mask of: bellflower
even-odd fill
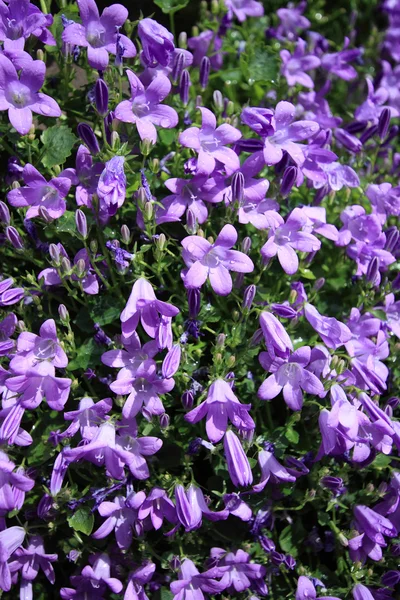
[[[115,117],[119,120],[128,123],[135,123],[141,140],[148,139],[154,144],[157,142],[157,133],[155,125],[165,128],[174,128],[178,123],[178,115],[172,107],[161,104],[161,103],[171,91],[171,83],[165,75],[161,74],[154,78],[146,88],[137,76],[131,71],[127,69],[127,75],[129,80],[131,93],[131,99],[120,102],[115,109]]]
[[[335,318],[322,316],[313,305],[306,303],[304,309],[306,318],[315,331],[319,334],[321,338],[328,348],[336,349],[347,342],[352,338],[352,334],[349,328]]]
[[[288,358],[290,354],[293,350],[293,346],[290,338],[283,326],[270,312],[263,312],[260,316],[260,323],[268,353],[271,359],[274,360],[277,356],[281,358]]]
[[[303,346],[295,351],[287,358],[276,357],[273,361],[269,354],[265,352],[260,353],[259,358],[260,363],[265,370],[273,373],[263,382],[258,391],[258,396],[263,400],[270,400],[274,398],[282,391],[285,402],[292,410],[301,410],[303,403],[303,391],[311,394],[320,396],[324,394],[324,386],[314,374],[306,369],[310,361],[311,355],[311,349],[307,346]]]
[[[213,31],[209,29],[202,32],[197,36],[188,39],[188,46],[193,54],[193,66],[199,66],[203,57],[207,55],[211,55],[210,59],[211,67],[216,71],[222,68],[223,60],[223,55],[221,51],[223,39]]]
[[[208,277],[215,293],[224,296],[228,295],[232,289],[232,282],[229,271],[235,271],[241,273],[253,272],[254,264],[244,253],[230,249],[237,243],[237,233],[234,227],[228,224],[224,226],[213,244],[199,236],[189,236],[182,240],[183,251],[182,256],[188,269],[184,277],[184,283],[187,288],[198,288],[202,286]]]
[[[350,556],[353,561],[364,561],[367,556],[376,561],[381,560],[382,556],[382,548],[386,546],[385,536],[391,538],[396,537],[397,533],[396,529],[390,521],[367,506],[358,505],[354,507],[354,528],[358,531],[360,535],[349,540],[349,550]]]
[[[212,173],[216,166],[216,160],[222,163],[229,175],[239,169],[240,164],[238,155],[231,149],[226,146],[235,142],[241,138],[241,134],[239,130],[230,125],[225,123],[217,127],[216,117],[209,109],[202,107],[198,107],[202,115],[202,124],[201,128],[195,127],[190,127],[180,134],[179,141],[182,146],[194,149],[198,153],[197,166],[197,173],[207,175]]]
[[[76,156],[76,169],[70,168],[63,170],[60,176],[67,177],[71,180],[72,185],[76,186],[75,195],[77,205],[80,206],[84,205],[92,209],[92,198],[97,190],[100,176],[104,169],[104,164],[100,163],[93,163],[93,159],[90,152],[85,146],[81,144],[78,149]]]
[[[146,498],[145,493],[142,491],[127,498],[117,495],[113,501],[104,501],[98,507],[98,511],[101,516],[106,518],[105,522],[91,535],[95,539],[102,539],[108,536],[114,529],[117,545],[123,550],[128,550],[132,543],[133,535],[136,526],[137,535],[141,529],[135,525],[138,519],[138,510]]]
[[[252,484],[253,478],[249,462],[238,437],[230,430],[228,430],[225,435],[224,440],[224,450],[228,471],[232,482],[235,487],[246,487]]]
[[[134,284],[128,301],[120,317],[122,324],[122,330],[125,337],[129,339],[136,330],[139,320],[147,334],[152,338],[156,337],[160,321],[159,315],[169,317],[174,317],[181,311],[171,304],[157,300],[153,289],[150,283],[144,278],[139,278]]]
[[[240,430],[253,430],[255,427],[254,421],[248,413],[252,405],[242,405],[233,392],[229,384],[222,379],[218,379],[210,386],[206,400],[197,407],[185,415],[185,420],[191,423],[196,423],[206,417],[206,429],[209,440],[214,443],[220,442],[225,433],[227,428],[228,420]]]
[[[387,102],[389,95],[388,90],[383,87],[379,87],[375,91],[373,83],[368,77],[366,80],[368,91],[367,99],[355,110],[355,117],[358,121],[362,121],[377,124],[381,113],[385,108],[383,105]],[[398,111],[392,107],[390,109],[392,116],[397,116]]]
[[[356,48],[354,49],[346,49],[349,43],[349,39],[345,37],[345,42],[343,50],[333,53],[327,53],[322,56],[321,61],[321,67],[328,72],[336,75],[340,78],[346,81],[350,81],[357,76],[357,72],[350,63],[356,61],[362,54],[362,50]]]
[[[0,572],[0,588],[4,591],[10,591],[12,581],[11,576],[10,567],[7,561],[11,556],[23,543],[25,536],[25,530],[21,527],[17,526],[13,526],[0,531],[0,563],[1,567]]]
[[[213,578],[219,575],[215,569],[211,569],[200,574],[192,561],[186,558],[181,565],[178,572],[178,580],[171,583],[170,588],[175,600],[204,600],[205,597],[203,593],[216,594],[220,593],[225,587]]]
[[[39,92],[44,83],[46,67],[45,63],[39,60],[27,62],[24,66],[19,77],[18,76],[15,64],[10,60],[4,54],[0,54],[0,110],[8,110],[8,117],[13,127],[22,135],[27,135],[32,125],[32,111],[44,116],[57,117],[61,116],[61,111],[56,101],[49,96]]]
[[[75,256],[73,262],[75,267],[79,261],[83,261],[85,269],[83,275],[79,279],[76,273],[72,273],[71,275],[63,276],[67,279],[78,282],[84,292],[89,295],[97,295],[99,292],[99,283],[97,274],[93,270],[87,249],[83,247]],[[43,279],[43,284],[46,286],[55,286],[62,285],[62,280],[58,271],[56,268],[46,268],[38,274],[38,280]],[[56,246],[61,258],[69,258],[63,246],[59,242]]]
[[[306,54],[306,42],[300,38],[297,42],[293,55],[287,50],[283,50],[279,53],[282,60],[281,74],[286,78],[287,82],[290,87],[294,86],[298,84],[308,88],[314,88],[314,83],[312,78],[305,72],[320,67],[321,61],[317,56],[310,54]]]
[[[159,530],[163,524],[164,519],[175,525],[177,522],[176,508],[172,501],[168,497],[166,492],[162,489],[155,487],[150,492],[147,497],[141,505],[138,512],[138,518],[145,523],[147,519],[155,530]]]
[[[273,483],[286,482],[293,482],[297,479],[295,476],[290,474],[286,468],[277,461],[272,452],[265,450],[259,451],[258,461],[261,471],[261,481],[253,487],[254,491],[259,492],[263,490],[269,481]]]
[[[227,552],[221,548],[215,547],[211,549],[210,556],[218,561],[214,571],[222,577],[220,583],[224,585],[224,590],[233,595],[243,592],[252,586],[253,580],[263,580],[266,574],[266,569],[264,566],[250,562],[250,555],[246,552],[240,549],[234,552]]]
[[[56,41],[53,36],[47,28],[53,24],[53,17],[49,14],[45,14],[39,10],[36,6],[32,5],[29,0],[9,0],[9,2],[2,7],[0,13],[0,40],[8,44],[8,48],[22,49],[24,45],[24,41],[32,35],[38,38],[46,45],[56,46]]]
[[[0,307],[4,308],[4,307],[12,305],[18,303],[22,299],[25,294],[25,290],[22,288],[16,288],[12,287],[15,281],[11,278],[7,278],[0,281]]]
[[[269,259],[276,255],[282,267],[287,274],[292,275],[298,270],[299,262],[295,250],[303,252],[315,252],[319,250],[321,246],[320,242],[312,233],[308,233],[303,230],[307,223],[307,218],[301,209],[294,209],[287,219],[285,223],[269,233],[269,240],[261,247],[261,254],[264,259]]]
[[[106,163],[98,181],[97,192],[99,199],[99,215],[100,221],[103,225],[113,216],[117,213],[118,209],[123,205],[126,195],[126,178],[124,170],[124,157],[120,156],[115,156]]]
[[[123,26],[128,16],[128,11],[122,4],[115,4],[107,7],[100,16],[97,6],[94,0],[77,0],[78,5],[83,25],[76,23],[69,24],[62,33],[62,42],[75,46],[87,48],[88,60],[90,66],[95,69],[104,70],[108,66],[109,60],[109,53],[113,54],[117,54],[117,48],[116,46],[118,29]],[[124,35],[118,34],[120,37],[120,42],[124,47],[124,57],[130,58],[136,56],[136,50],[132,41]]]
[[[391,183],[383,183],[381,184],[370,184],[366,190],[366,195],[370,201],[374,211],[378,216],[381,222],[384,223],[389,216],[400,216],[400,186],[392,187]]]
[[[228,13],[233,13],[240,23],[244,22],[248,17],[262,17],[264,14],[264,8],[261,2],[254,0],[224,0],[225,5],[228,9]]]
[[[91,565],[85,566],[82,570],[81,575],[71,577],[71,584],[77,589],[69,588],[61,588],[60,595],[63,600],[73,600],[87,597],[91,597],[95,600],[101,600],[108,589],[113,593],[119,594],[124,587],[121,581],[111,576],[111,560],[108,555],[103,553],[99,555],[92,555],[89,559]]]
[[[276,12],[279,19],[279,24],[277,29],[272,33],[279,39],[292,41],[297,39],[299,31],[310,28],[310,22],[303,14],[307,6],[306,2],[302,1],[295,6],[291,2],[286,8],[279,8]]]
[[[155,20],[148,18],[140,20],[138,24],[138,34],[142,45],[143,51],[141,57],[147,67],[154,67],[157,63],[165,67],[170,64],[175,47],[173,34]]]
[[[52,563],[58,560],[58,554],[45,554],[43,538],[38,535],[32,535],[29,540],[28,548],[19,547],[15,552],[9,565],[11,572],[21,571],[21,581],[20,592],[21,598],[33,598],[33,589],[32,581],[37,577],[39,570],[42,570],[50,583],[54,586],[55,580],[55,575]]]
[[[65,368],[68,363],[68,359],[64,351],[59,344],[56,327],[55,323],[53,319],[49,319],[41,325],[38,335],[28,332],[22,332],[19,336],[17,342],[17,354],[12,359],[10,363],[10,367],[14,374],[22,375],[29,369],[34,367],[44,361],[48,362],[58,368]]]
[[[190,209],[193,213],[198,223],[201,224],[206,221],[208,214],[207,207],[203,200],[203,187],[207,180],[207,176],[200,175],[196,175],[191,179],[182,179],[178,178],[168,179],[164,185],[173,193],[162,200],[163,208],[157,207],[156,222],[158,224],[169,222],[179,221],[183,214]]]
[[[71,422],[67,429],[61,434],[61,438],[72,438],[79,430],[83,440],[88,441],[93,439],[102,420],[106,419],[106,415],[112,409],[112,402],[111,398],[105,398],[95,403],[91,397],[85,397],[80,400],[78,409],[73,411],[64,412],[64,419]]]
[[[16,327],[17,323],[17,319],[14,313],[9,313],[5,318],[0,321],[0,356],[8,356],[13,350],[15,346],[15,341],[10,338],[14,334]],[[1,305],[1,298],[2,294],[0,292],[0,307]],[[1,282],[0,285],[1,288]]]
[[[51,219],[56,219],[62,216],[66,209],[66,203],[65,198],[69,191],[72,182],[66,177],[54,177],[48,182],[37,170],[34,166],[29,163],[25,165],[22,175],[26,186],[14,189],[9,192],[7,198],[9,203],[15,207],[29,207],[25,218],[30,219],[39,216],[39,210],[41,207],[45,208]],[[0,56],[0,69],[1,67],[1,54]]]
[[[15,464],[10,460],[5,452],[0,451],[0,515],[5,517],[7,513],[17,509],[21,509],[23,505],[25,497],[25,493],[33,488],[35,481],[28,477],[22,468],[15,470]]]
[[[212,521],[226,520],[229,515],[229,511],[225,509],[218,512],[211,511],[208,507],[205,500],[203,492],[197,487],[191,484],[186,492],[182,485],[175,486],[175,491],[176,511],[179,522],[184,526],[186,532],[198,529],[201,525],[203,516]]]
[[[144,586],[151,580],[156,570],[156,566],[153,562],[146,561],[139,567],[132,572],[129,576],[128,582],[124,597],[124,600],[149,600],[144,590]]]
[[[374,597],[370,591],[368,587],[367,587],[362,584],[356,584],[354,587],[352,592],[354,600],[374,600]]]
[[[295,598],[295,600],[322,600],[322,598],[317,598],[317,594],[314,583],[307,577],[301,575],[298,580]],[[323,598],[327,598],[327,600],[339,600],[338,598],[329,596],[323,596]]]
[[[6,387],[12,392],[16,392],[20,395],[18,403],[23,410],[27,409],[32,410],[37,408],[45,397],[48,404],[53,410],[63,410],[65,404],[68,398],[72,381],[68,378],[55,377],[55,369],[53,365],[46,361],[42,361],[35,366],[28,369],[22,374],[13,375],[6,380]]]

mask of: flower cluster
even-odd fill
[[[128,6],[113,4],[100,11],[94,0],[61,1],[51,15],[49,1],[7,0],[0,5],[0,132],[5,160],[0,215],[0,594],[3,598],[85,600],[170,598],[177,600],[292,598],[299,600],[395,600],[400,590],[399,381],[400,297],[400,144],[400,0],[345,4],[335,8],[278,2],[276,14],[257,0],[224,0],[201,4],[201,18],[190,39],[185,32],[175,35],[174,13],[189,2],[155,1],[168,17],[171,31],[152,17],[129,20]]]

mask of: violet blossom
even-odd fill
[[[244,22],[248,17],[262,17],[264,14],[264,8],[261,2],[254,0],[224,0],[225,5],[228,9],[228,14],[233,13],[240,23]]]
[[[138,520],[138,510],[143,503],[146,497],[144,491],[131,495],[126,498],[122,496],[116,496],[113,501],[105,501],[100,504],[97,509],[100,515],[106,519],[100,527],[91,535],[95,539],[102,539],[108,536],[114,530],[118,547],[124,550],[128,550],[132,543],[134,530],[138,536],[140,532],[140,527],[136,524]]]
[[[259,451],[258,461],[261,471],[261,481],[253,487],[254,491],[259,492],[263,490],[269,481],[273,483],[286,482],[293,482],[297,479],[294,475],[290,474],[288,470],[282,465],[277,460],[272,452],[265,450]]]
[[[306,43],[303,39],[299,38],[294,51],[292,55],[288,50],[283,50],[279,53],[282,60],[281,74],[286,78],[288,85],[292,87],[298,84],[311,89],[314,87],[314,83],[311,77],[305,72],[319,67],[321,63],[320,59],[316,56],[312,54],[306,54]]]
[[[212,521],[226,520],[230,514],[227,509],[216,512],[209,509],[204,498],[204,495],[201,489],[191,484],[186,492],[182,485],[175,486],[175,492],[176,510],[179,521],[184,527],[186,532],[198,529],[201,525],[203,516]]]

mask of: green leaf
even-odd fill
[[[276,84],[279,74],[279,63],[277,55],[272,49],[264,45],[254,45],[248,44],[245,52],[241,54],[240,59],[241,68],[246,78],[254,82],[271,83]]]
[[[88,507],[81,507],[70,517],[67,519],[69,524],[71,528],[86,535],[90,535],[93,529],[94,523],[94,516]]]
[[[293,554],[293,541],[292,536],[293,530],[292,525],[288,525],[288,526],[284,528],[279,537],[279,544],[281,549],[285,552]]]
[[[186,7],[190,0],[154,0],[155,4],[160,7],[164,14],[173,14],[178,11]]]
[[[172,600],[173,596],[172,592],[167,588],[163,587],[162,587],[160,591],[160,594],[161,600]]]
[[[300,269],[300,274],[306,279],[311,280],[315,280],[316,278],[314,274],[310,269],[304,268],[305,269]]]
[[[285,434],[286,439],[290,442],[296,445],[298,444],[299,440],[299,433],[292,428],[290,427],[286,429]]]
[[[42,164],[47,168],[49,168],[63,164],[67,158],[71,155],[72,149],[77,139],[70,128],[66,126],[52,126],[44,131],[41,136],[41,143],[45,146],[43,155],[41,159]]]
[[[96,298],[94,306],[89,309],[90,315],[94,322],[99,324],[101,327],[112,323],[119,320],[120,313],[124,307],[114,299],[109,298],[105,297]]]
[[[78,349],[77,354],[73,360],[68,363],[67,370],[69,371],[73,371],[81,369],[86,370],[90,364],[91,368],[98,365],[101,363],[100,358],[104,350],[98,345],[96,343],[92,337],[83,343]]]
[[[54,222],[54,226],[58,234],[59,233],[67,233],[75,237],[77,236],[77,233],[75,217],[75,212],[71,211],[66,211],[63,215]]]

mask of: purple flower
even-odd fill
[[[146,498],[145,493],[143,491],[133,494],[126,499],[122,496],[118,496],[112,501],[104,501],[98,507],[98,511],[101,516],[106,518],[105,522],[91,535],[95,539],[102,539],[108,536],[114,529],[117,544],[120,549],[127,550],[131,546],[135,525],[138,519],[138,510]],[[139,528],[137,528],[137,533],[139,532]]]
[[[167,222],[179,221],[183,214],[190,209],[193,213],[198,223],[201,224],[205,222],[208,215],[208,211],[206,205],[203,200],[205,190],[208,190],[204,186],[208,180],[207,176],[200,175],[196,175],[191,179],[183,179],[177,178],[169,179],[163,184],[173,193],[162,200],[163,207],[157,208],[156,219],[156,224],[161,224]]]
[[[11,556],[23,543],[25,536],[25,532],[24,527],[14,526],[2,530],[0,533],[0,588],[4,591],[10,591],[12,582],[10,567],[7,561]]]
[[[198,288],[202,286],[208,277],[215,293],[224,296],[228,295],[232,289],[232,281],[229,271],[235,271],[241,273],[248,273],[254,271],[254,265],[250,258],[243,253],[231,249],[237,242],[237,233],[234,227],[228,224],[224,226],[213,244],[199,236],[189,236],[182,240],[183,251],[182,256],[188,269],[184,277],[185,288]]]
[[[336,75],[345,81],[349,81],[357,77],[357,71],[349,63],[356,61],[362,54],[364,50],[356,49],[347,49],[350,40],[346,37],[343,50],[335,53],[327,53],[322,56],[321,61],[321,67],[327,71]]]
[[[354,507],[354,528],[361,534],[349,540],[349,550],[350,556],[353,561],[364,561],[367,555],[373,560],[378,561],[382,559],[382,547],[386,547],[385,536],[391,538],[396,537],[398,531],[388,519],[366,506],[358,505]]]
[[[159,64],[166,68],[170,63],[175,49],[174,42],[174,38],[173,34],[155,20],[146,18],[139,21],[138,28],[138,33],[142,46],[143,50],[141,58],[147,67],[154,67]]]
[[[134,333],[140,320],[143,327],[146,332],[150,337],[155,338],[160,324],[160,319],[159,315],[167,317],[174,317],[181,311],[171,304],[157,300],[153,289],[150,283],[144,278],[139,278],[134,284],[128,301],[121,315],[122,329],[124,335],[127,339]]]
[[[376,91],[374,88],[373,82],[367,77],[366,82],[368,90],[368,94],[367,99],[355,110],[355,117],[358,121],[362,121],[377,124],[380,116],[385,107],[383,105],[387,102],[389,95],[388,90],[383,87],[379,87]],[[390,107],[391,116],[393,117],[398,115],[398,111],[394,108]]]
[[[10,339],[14,333],[17,325],[17,319],[14,313],[9,313],[5,318],[0,321],[0,356],[7,356],[11,353],[14,348],[15,344],[14,340]],[[0,306],[2,306],[2,294],[0,291]],[[1,288],[1,281],[0,283],[0,290]]]
[[[41,115],[46,116],[57,117],[61,116],[61,111],[56,101],[49,96],[39,92],[44,83],[46,67],[45,63],[39,60],[32,61],[25,64],[18,78],[16,67],[4,54],[0,54],[0,110],[8,110],[8,116],[11,123],[16,130],[22,135],[26,135],[29,131],[32,125],[32,111]]]
[[[68,177],[71,181],[72,185],[76,185],[75,197],[78,206],[84,205],[92,209],[92,196],[96,193],[98,184],[99,178],[104,169],[103,163],[93,163],[93,159],[89,151],[84,145],[80,145],[77,152],[76,159],[76,169],[69,168],[64,170],[61,174],[62,177]]]
[[[139,370],[143,373],[152,369],[155,362],[151,360],[158,352],[158,346],[156,341],[152,341],[145,343],[141,348],[140,340],[137,334],[134,332],[130,338],[121,337],[121,341],[124,345],[124,349],[115,350],[111,350],[104,353],[101,358],[102,363],[111,367],[121,369],[119,378],[126,380],[130,383],[135,379]]]
[[[308,5],[305,1],[301,1],[296,7],[291,3],[285,8],[281,8],[276,11],[276,13],[280,21],[279,25],[274,34],[278,39],[292,41],[296,39],[300,30],[308,29],[310,26],[310,21],[302,15]]]
[[[255,0],[224,0],[225,5],[228,9],[228,13],[233,13],[241,24],[243,22],[249,17],[262,17],[264,14],[264,9],[262,3]]]
[[[0,281],[0,306],[3,307],[9,306],[17,303],[23,298],[25,294],[25,290],[22,288],[12,288],[14,281],[12,278],[8,278]]]
[[[132,41],[124,35],[119,34],[119,28],[123,26],[128,16],[128,11],[122,4],[115,4],[107,7],[100,16],[97,6],[94,0],[77,0],[81,18],[83,24],[74,23],[67,26],[63,32],[62,37],[62,41],[67,44],[80,47],[87,47],[88,57],[88,62],[93,69],[104,70],[108,66],[109,60],[109,53],[117,54],[117,35],[124,48],[124,57],[134,57],[136,54],[136,49]]]
[[[6,386],[10,391],[19,393],[18,406],[22,409],[21,418],[25,409],[33,410],[37,408],[45,397],[48,404],[53,410],[63,410],[65,404],[68,398],[72,381],[67,378],[60,378],[55,376],[55,369],[53,365],[46,361],[42,361],[37,366],[27,369],[24,373],[9,377],[6,382]]]
[[[290,474],[286,468],[278,462],[278,460],[274,457],[273,453],[266,450],[259,451],[258,460],[261,471],[261,479],[259,483],[252,488],[257,492],[261,492],[269,481],[273,483],[286,482],[292,482],[296,481],[296,477]]]
[[[83,440],[87,441],[93,439],[101,422],[105,419],[107,414],[112,409],[112,402],[111,398],[105,398],[95,403],[91,398],[85,397],[80,400],[78,409],[73,411],[64,412],[64,419],[67,421],[72,421],[66,430],[61,434],[61,438],[72,438],[79,430]]]
[[[9,192],[7,198],[11,205],[18,208],[29,206],[26,216],[29,219],[39,216],[39,212],[40,208],[45,208],[50,218],[55,219],[61,217],[64,213],[66,209],[66,203],[65,198],[69,191],[72,182],[66,177],[54,177],[48,183],[32,164],[27,163],[24,168],[23,173],[24,182],[26,186],[14,189]],[[0,69],[1,67],[1,54],[0,56]]]
[[[260,316],[260,323],[268,353],[271,359],[274,360],[277,356],[281,358],[288,358],[290,354],[293,350],[293,346],[290,338],[283,326],[270,312],[263,312]]]
[[[314,583],[308,578],[304,576],[300,576],[298,580],[295,598],[295,600],[322,600],[322,598],[317,598],[317,594]],[[322,596],[328,600],[339,600],[338,598],[334,597]]]
[[[20,589],[21,598],[33,598],[32,582],[37,576],[40,569],[41,569],[51,584],[55,584],[55,575],[52,563],[58,560],[58,554],[46,554],[42,537],[38,535],[34,535],[30,537],[27,549],[21,547],[16,550],[9,565],[11,573],[21,570],[21,584]]]
[[[204,56],[210,55],[210,60],[211,66],[214,70],[218,70],[222,68],[223,60],[223,55],[221,51],[222,45],[222,38],[213,31],[211,30],[206,30],[199,35],[188,39],[188,46],[193,52],[193,62],[194,66],[199,66]]]
[[[264,259],[269,259],[276,255],[283,269],[287,274],[292,275],[298,270],[299,262],[295,250],[303,252],[315,252],[320,249],[321,243],[312,233],[308,233],[303,230],[307,223],[307,218],[301,209],[296,208],[289,215],[285,223],[274,230],[270,231],[268,241],[261,247],[261,253]]]
[[[388,326],[393,333],[400,339],[400,301],[395,301],[394,294],[388,294],[385,298],[385,309],[387,322]]]
[[[378,216],[383,224],[386,221],[387,217],[392,215],[396,216],[400,215],[400,186],[394,187],[389,183],[384,183],[380,184],[370,184],[366,190],[366,195],[372,204],[373,210]]]
[[[139,508],[138,515],[139,519],[143,521],[147,519],[151,522],[152,527],[156,530],[160,529],[163,523],[164,519],[175,525],[177,522],[176,508],[172,501],[168,498],[167,493],[162,489],[156,487],[153,488]]]
[[[186,558],[182,563],[178,573],[178,580],[171,583],[170,588],[175,600],[204,600],[204,596],[203,591],[210,594],[217,594],[223,590],[224,586],[220,583],[215,581],[214,577],[218,576],[216,569],[211,569],[200,574],[192,561]]]
[[[161,103],[171,91],[171,83],[165,75],[161,74],[154,78],[146,88],[137,76],[131,71],[127,69],[127,75],[130,83],[131,95],[131,99],[120,102],[115,109],[115,117],[121,121],[136,124],[139,135],[142,140],[149,139],[154,145],[157,140],[157,133],[155,125],[165,128],[172,128],[176,126],[178,122],[178,113],[171,107]]]
[[[206,429],[209,440],[214,443],[219,442],[225,434],[229,419],[234,426],[241,430],[253,430],[256,424],[248,413],[252,405],[242,405],[233,392],[229,384],[221,378],[212,383],[208,391],[207,397],[205,401],[185,415],[185,420],[191,423],[196,423],[206,417]]]
[[[106,163],[98,181],[97,192],[99,199],[99,217],[101,224],[105,224],[110,218],[116,214],[118,210],[124,203],[126,195],[126,178],[124,170],[124,165],[125,159],[121,156],[115,156]]]
[[[232,482],[235,487],[246,487],[252,484],[253,476],[249,462],[238,437],[229,429],[224,436],[224,450],[228,471]]]
[[[53,17],[49,14],[44,14],[28,0],[9,0],[9,2],[2,7],[0,15],[0,40],[4,42],[8,49],[22,50],[24,46],[24,42],[32,35],[40,39],[44,44],[55,46],[56,42],[53,36],[47,28],[53,24]]]
[[[88,565],[84,567],[80,576],[71,576],[71,583],[77,589],[69,588],[61,588],[60,595],[63,600],[80,600],[89,597],[95,600],[101,600],[108,589],[115,594],[119,594],[123,588],[122,582],[115,578],[111,577],[111,561],[108,555],[104,554],[92,555],[89,560],[93,566]]]
[[[151,562],[144,562],[143,564],[129,575],[128,582],[124,597],[124,600],[149,600],[144,590],[144,585],[149,582],[152,578],[156,569],[156,565]]]
[[[230,512],[226,509],[218,512],[211,511],[208,507],[205,500],[204,495],[201,489],[191,484],[186,492],[182,485],[175,486],[175,492],[176,510],[179,521],[184,527],[186,532],[197,529],[201,526],[203,514],[208,520],[215,521],[224,520],[228,518]]]
[[[270,400],[274,398],[282,391],[285,402],[292,410],[301,410],[303,403],[303,391],[315,395],[324,395],[324,386],[314,374],[306,369],[311,357],[311,349],[307,346],[303,346],[291,354],[291,356],[285,359],[278,357],[273,360],[268,353],[264,352],[260,353],[259,358],[260,363],[265,370],[273,373],[263,382],[258,391],[258,396],[263,400]]]
[[[352,592],[354,600],[374,600],[374,597],[369,589],[365,586],[361,584],[356,584],[354,587]]]
[[[216,117],[209,109],[202,107],[198,107],[202,114],[202,124],[201,128],[195,127],[190,127],[180,134],[179,141],[182,146],[194,149],[198,153],[197,166],[197,173],[208,175],[213,172],[216,166],[216,160],[222,163],[229,174],[231,174],[240,168],[239,156],[231,149],[226,146],[235,142],[241,138],[241,134],[239,130],[229,124],[225,123],[217,127]]]
[[[251,587],[254,581],[263,580],[266,574],[266,569],[264,566],[250,562],[250,555],[246,552],[240,549],[235,552],[227,552],[221,548],[215,547],[211,549],[210,554],[212,558],[217,560],[217,566],[213,569],[218,576],[222,576],[220,583],[229,594],[235,595],[244,591]]]
[[[84,264],[84,272],[82,277],[78,278],[77,274],[73,273],[64,277],[73,281],[78,281],[84,292],[90,295],[96,295],[99,291],[99,284],[97,276],[92,269],[88,251],[84,248],[75,255],[73,263],[77,265],[78,261],[83,260]],[[55,286],[63,284],[57,268],[46,268],[38,274],[38,278],[39,282],[43,277],[43,284],[46,286]],[[58,252],[61,259],[64,257],[68,259],[68,256],[63,246],[59,242],[56,246]]]
[[[231,493],[229,494],[225,494],[223,498],[225,507],[229,512],[231,514],[246,522],[251,520],[253,515],[252,510],[248,504],[243,501],[238,493]]]
[[[283,50],[279,53],[283,63],[281,68],[281,72],[285,77],[289,86],[294,86],[298,84],[311,89],[314,87],[314,83],[311,77],[305,72],[320,67],[321,61],[317,56],[310,54],[306,54],[306,42],[300,38],[297,43],[294,51],[292,55],[288,50]]]
[[[25,492],[30,491],[34,485],[34,481],[24,473],[22,468],[15,470],[15,465],[2,450],[0,453],[0,515],[5,516],[10,512],[16,509],[21,509],[23,505],[25,497]]]
[[[56,327],[55,323],[53,319],[49,319],[42,324],[38,335],[28,332],[22,332],[19,336],[17,342],[17,353],[12,359],[10,363],[10,367],[14,374],[22,375],[28,370],[37,366],[44,361],[53,365],[57,368],[65,368],[68,364],[68,359],[66,354],[59,344]]]
[[[315,331],[319,334],[321,338],[328,348],[336,349],[347,342],[352,338],[352,333],[348,327],[333,317],[326,317],[320,314],[314,306],[306,302],[304,309],[304,313],[306,318]]]

